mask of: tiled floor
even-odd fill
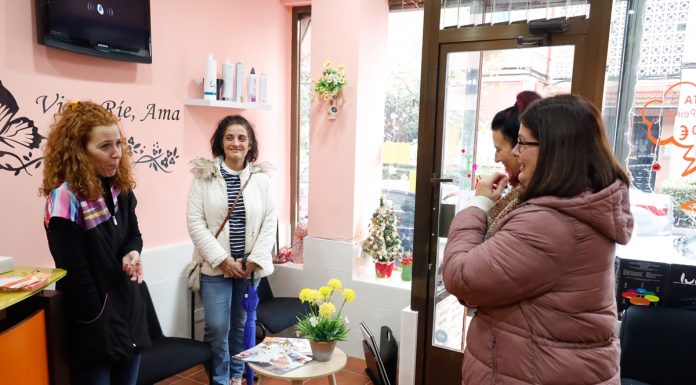
[[[373,385],[365,373],[365,361],[354,357],[348,357],[347,365],[344,369],[336,374],[336,380],[339,385]],[[181,385],[194,385],[209,384],[207,376],[202,366],[197,366],[165,380],[157,383],[156,385],[168,385],[172,384]],[[328,384],[328,378],[316,378],[305,383],[305,385],[319,385]],[[264,383],[268,385],[289,385],[290,381],[285,381],[273,379],[267,379]]]

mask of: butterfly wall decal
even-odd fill
[[[0,170],[8,171],[18,175],[23,171],[30,175],[30,168],[38,168],[41,164],[43,157],[34,157],[34,150],[38,150],[41,142],[45,138],[38,133],[38,129],[32,120],[23,116],[16,116],[19,109],[19,107],[13,95],[3,85],[0,80]]]

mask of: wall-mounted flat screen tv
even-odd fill
[[[152,63],[150,11],[150,0],[35,0],[35,8],[38,43],[84,54],[111,59],[144,63]]]

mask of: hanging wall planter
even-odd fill
[[[329,99],[328,104],[327,115],[329,120],[335,120],[337,115],[338,110],[337,105],[337,101],[335,97],[333,97]]]
[[[335,120],[338,112],[337,104],[337,100],[342,91],[343,87],[347,84],[344,73],[344,67],[341,66],[337,68],[332,67],[331,62],[326,61],[320,77],[313,83],[313,98],[320,96],[327,102],[327,117],[331,120]]]

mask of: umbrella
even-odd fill
[[[259,302],[258,292],[254,284],[253,272],[250,280],[248,282],[246,292],[243,300],[242,301],[243,306],[247,313],[247,316],[244,329],[243,346],[244,350],[251,348],[256,345],[256,309]],[[247,381],[247,384],[253,384],[254,372],[251,368],[248,363],[245,363],[245,373]]]

